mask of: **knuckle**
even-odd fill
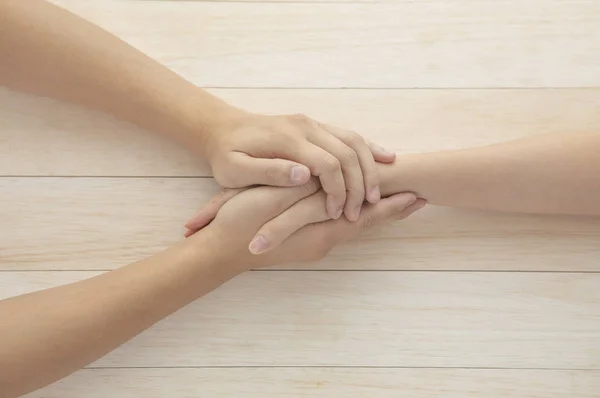
[[[296,113],[288,116],[289,120],[296,123],[307,123],[312,121],[313,120],[306,115],[307,114],[300,113]]]
[[[335,172],[341,169],[341,166],[339,160],[332,156],[326,156],[323,160],[323,166],[326,172]]]
[[[348,131],[346,138],[346,139],[348,143],[349,144],[353,146],[359,146],[366,145],[366,143],[363,137],[357,133],[353,131]]]
[[[341,160],[344,165],[353,167],[358,165],[358,157],[356,153],[356,152],[349,148],[343,152],[341,156]]]
[[[320,185],[318,180],[315,178],[310,178],[308,182],[302,186],[302,190],[303,189],[311,194],[316,192],[320,189]]]
[[[314,132],[315,128],[315,122],[311,118],[306,115],[301,113],[298,113],[287,116],[287,122],[291,127],[297,131],[303,132],[302,133],[305,138],[309,133]]]

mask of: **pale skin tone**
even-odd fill
[[[460,150],[398,156],[394,164],[380,165],[381,192],[384,197],[399,192],[410,191],[434,205],[523,213],[554,214],[600,216],[600,133],[584,133],[541,135],[483,147]],[[286,212],[263,226],[257,234],[258,239],[264,239],[265,252],[283,242],[287,236],[307,224],[327,220],[328,216],[324,208],[324,192],[319,192],[295,204]],[[188,223],[188,237],[207,224],[218,213],[220,206],[240,191],[230,190],[219,194]]]
[[[224,187],[232,188],[256,185],[289,186],[302,185],[313,175],[318,177],[327,195],[327,210],[332,219],[338,218],[343,212],[349,220],[357,220],[364,200],[375,203],[381,198],[376,162],[392,162],[395,155],[367,142],[354,132],[321,123],[302,115],[267,116],[251,113],[232,106],[201,89],[108,32],[63,9],[42,0],[0,0],[0,85],[41,95],[60,99],[105,112],[182,143],[210,162],[216,180]]]
[[[335,245],[382,221],[405,218],[425,204],[408,192],[381,201],[376,162],[392,162],[395,155],[365,141],[355,133],[320,123],[302,115],[270,116],[253,114],[229,105],[185,80],[107,32],[60,8],[40,0],[0,0],[0,85],[67,101],[102,111],[183,143],[210,162],[217,181],[224,187],[241,187],[251,185],[273,185],[281,188],[261,187],[250,189],[227,203],[213,222],[193,237],[157,255],[87,280],[0,301],[0,318],[10,322],[0,322],[0,389],[3,397],[15,397],[49,384],[92,362],[170,314],[247,269],[294,261],[312,261],[320,259]],[[276,250],[264,255],[252,255],[247,249],[259,228],[301,199],[317,191],[320,185],[327,192],[325,202],[331,221],[301,229]],[[311,173],[320,181],[310,180]],[[362,206],[365,200],[374,204]]]
[[[87,280],[0,301],[0,318],[11,322],[0,322],[0,390],[5,398],[16,397],[44,386],[64,377],[99,358],[162,319],[248,269],[299,261],[314,261],[323,258],[333,246],[357,235],[362,231],[385,221],[403,219],[423,206],[424,202],[411,193],[400,194],[366,206],[357,222],[350,222],[345,218],[307,226],[289,237],[281,247],[263,255],[253,255],[247,250],[248,244],[260,226],[287,209],[300,199],[311,195],[319,189],[317,182],[311,182],[299,187],[283,188],[265,187],[253,188],[237,196],[222,207],[220,213],[212,223],[194,236],[154,256]]]
[[[518,212],[600,215],[600,185],[598,181],[600,136],[592,133],[544,136],[481,148],[400,157],[392,164],[394,157],[351,132],[319,123],[304,116],[269,116],[253,114],[234,108],[181,78],[108,33],[59,8],[42,1],[0,0],[0,84],[98,109],[184,143],[200,155],[207,155],[218,182],[229,189],[256,184],[298,187],[292,188],[259,187],[244,191],[234,190],[220,195],[187,224],[191,238],[155,256],[84,281],[0,301],[0,319],[12,320],[0,324],[0,391],[9,398],[29,392],[63,377],[99,358],[158,321],[249,268],[261,267],[293,261],[312,261],[323,257],[331,247],[382,221],[405,218],[426,203],[412,194],[392,194],[410,190],[433,204]],[[311,174],[317,176],[324,190],[318,190],[316,181],[308,182]],[[368,204],[358,211],[364,200],[377,204]],[[342,209],[347,217],[339,218]]]

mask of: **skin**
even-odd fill
[[[352,223],[343,218],[305,227],[295,233],[279,248],[263,255],[251,255],[247,249],[248,243],[262,225],[298,201],[315,193],[319,187],[315,181],[303,186],[288,188],[259,187],[241,193],[224,205],[212,223],[194,236],[154,256],[86,280],[0,301],[0,318],[11,322],[0,322],[0,390],[4,398],[16,397],[44,386],[64,377],[99,358],[162,319],[248,269],[295,261],[314,261],[324,257],[333,246],[385,221],[403,219],[423,206],[424,202],[412,194],[399,194],[365,207],[358,221]]]
[[[394,164],[379,165],[382,195],[386,197],[395,193],[409,191],[433,205],[447,206],[509,212],[600,216],[600,133],[580,133],[542,135],[489,146],[462,150],[398,156]],[[275,247],[295,231],[307,224],[327,220],[328,216],[324,206],[325,194],[321,191],[295,204],[286,212],[266,223],[257,234],[258,239],[263,239],[263,253]],[[217,196],[188,223],[188,237],[202,228],[219,212],[220,207],[240,191],[224,191]]]
[[[311,174],[318,177],[327,195],[327,210],[331,218],[339,218],[343,211],[349,220],[357,220],[364,200],[375,203],[381,198],[376,162],[392,162],[395,155],[367,142],[357,133],[318,122],[302,114],[273,116],[254,114],[232,106],[201,89],[106,31],[63,9],[42,0],[0,0],[0,85],[74,103],[104,112],[180,142],[209,161],[216,179],[222,187],[233,188],[256,185],[293,186],[306,184]]]
[[[425,205],[412,194],[402,194],[381,200],[376,162],[392,162],[395,155],[365,141],[355,133],[317,122],[303,115],[270,116],[253,114],[233,107],[197,87],[105,31],[60,8],[41,0],[0,0],[0,85],[67,101],[101,111],[179,141],[209,160],[217,181],[224,187],[241,187],[253,185],[273,185],[281,188],[261,187],[246,190],[227,202],[209,225],[189,239],[149,258],[86,280],[0,301],[0,318],[10,322],[0,322],[0,389],[2,397],[16,397],[51,383],[94,361],[152,325],[247,269],[294,261],[313,261],[321,258],[335,245],[383,221],[404,218]],[[317,192],[320,185],[325,192],[326,211],[333,220],[299,229],[279,248],[263,255],[252,255],[247,248],[261,227],[300,200]],[[365,199],[373,204],[361,207]],[[310,180],[311,173],[321,182]]]

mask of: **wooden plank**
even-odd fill
[[[112,269],[150,255],[181,239],[184,231],[183,223],[219,189],[211,179],[171,178],[0,178],[0,204],[3,226],[0,230],[0,269],[19,270],[47,269],[74,270],[101,270]],[[542,271],[600,271],[600,218],[525,216],[430,207],[406,220],[368,233],[356,241],[338,248],[321,263],[285,266],[281,268],[412,270],[519,270]]]
[[[464,367],[509,368],[600,369],[600,274],[433,272],[386,272],[258,271],[244,274],[165,320],[93,365],[97,367],[294,366]],[[5,272],[1,274],[0,291],[3,296],[10,296],[91,276],[90,272],[47,272]]]
[[[354,129],[375,141],[401,153],[430,151],[483,145],[541,133],[600,130],[600,89],[578,90],[210,90],[215,94],[238,106],[262,113],[284,114],[302,111],[320,120]],[[164,139],[150,135],[130,125],[119,122],[109,117],[57,102],[0,89],[0,175],[157,176],[210,176],[208,167],[186,150]]]
[[[26,398],[106,398],[128,398],[138,396],[149,398],[181,398],[195,396],[210,398],[232,397],[241,398],[304,398],[308,396],[318,398],[344,397],[349,398],[375,397],[380,398],[555,398],[596,398],[600,387],[600,373],[596,371],[513,370],[457,369],[385,369],[363,368],[256,368],[185,369],[93,369],[83,370],[55,385],[26,396]]]
[[[56,2],[105,28],[201,86],[222,87],[363,87],[371,88],[411,87],[581,87],[600,86],[600,78],[597,67],[600,63],[600,5],[596,0],[511,0],[474,2],[438,0],[384,4],[316,4],[168,2],[164,1],[119,1],[83,2],[79,0],[60,0]]]

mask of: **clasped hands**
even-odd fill
[[[216,181],[226,189],[215,197],[191,219],[186,224],[186,238],[201,232],[217,238],[211,242],[227,242],[223,249],[250,268],[292,261],[313,261],[324,257],[332,247],[383,221],[405,218],[426,204],[411,193],[402,193],[381,199],[379,164],[394,163],[395,154],[365,140],[356,133],[320,123],[303,115],[281,116],[256,115],[243,112],[221,128],[214,128],[205,140],[204,153],[211,165]]]

